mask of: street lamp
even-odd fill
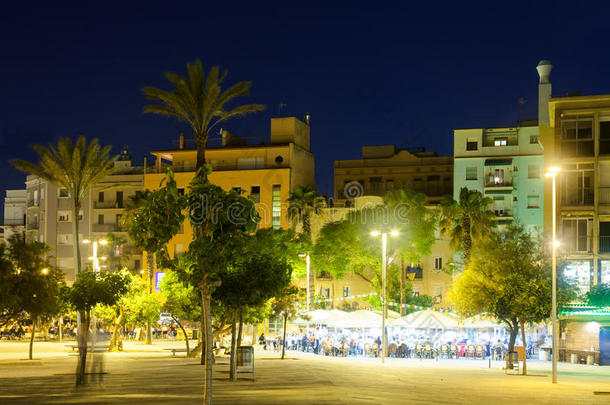
[[[558,347],[558,336],[557,313],[557,300],[556,293],[557,289],[556,282],[557,277],[556,270],[556,251],[559,244],[556,237],[556,177],[560,170],[560,167],[550,167],[544,176],[552,178],[552,383],[557,384],[557,369]]]
[[[42,272],[43,275],[47,275],[49,271],[48,268],[44,268],[43,267]]]
[[[98,272],[101,270],[100,259],[105,261],[106,257],[98,257],[98,249],[99,245],[105,245],[109,242],[103,239],[95,240],[91,241],[91,240],[86,239],[82,241],[85,244],[92,244],[92,256],[88,259],[92,261],[92,265],[94,272]]]
[[[385,359],[387,352],[387,336],[385,324],[386,322],[386,311],[387,307],[386,296],[386,283],[387,261],[387,240],[388,232],[382,231],[377,231],[375,230],[370,233],[374,238],[381,235],[382,239],[382,357],[382,363],[385,363]],[[399,235],[398,231],[393,230],[388,233],[394,237]]]
[[[305,257],[306,263],[306,291],[307,295],[306,304],[306,311],[309,312],[310,310],[310,260],[310,256],[309,252],[305,254],[299,254],[299,257]]]

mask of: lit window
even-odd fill
[[[350,296],[350,287],[343,287],[343,297],[347,297]]]
[[[279,229],[281,224],[281,185],[273,185],[272,188],[272,227],[275,229]]]
[[[495,138],[494,141],[494,146],[506,146],[507,144],[507,138]]]
[[[69,194],[68,189],[64,188],[60,188],[58,191],[58,196],[61,198],[68,198],[69,196]]]
[[[537,144],[539,143],[539,139],[537,135],[533,135],[531,136],[530,137],[530,144]]]
[[[441,270],[442,268],[442,257],[435,257],[434,262],[434,268],[437,270]]]

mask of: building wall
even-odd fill
[[[584,294],[596,282],[610,282],[610,132],[610,95],[561,97],[549,99],[550,124],[541,129],[541,141],[544,147],[545,167],[558,166],[562,169],[557,176],[557,234],[560,242],[559,253],[564,264],[563,275],[576,281]],[[578,124],[582,131],[574,140],[564,139],[561,128],[565,129],[566,139],[577,116],[582,124]],[[545,205],[544,222],[547,229],[551,229],[553,219],[551,204]],[[575,237],[570,225],[577,223],[586,224],[581,237]],[[545,199],[550,202],[552,198],[552,183],[549,179],[544,186]],[[574,150],[573,142],[579,143]],[[583,179],[577,181],[577,176]]]
[[[531,127],[458,129],[454,131],[454,198],[458,199],[460,190],[464,187],[481,192],[494,200],[493,210],[497,213],[497,221],[501,224],[507,224],[515,221],[521,223],[532,233],[541,233],[543,224],[544,197],[543,188],[543,151],[539,141],[538,127]]]
[[[449,156],[438,156],[432,152],[401,150],[392,145],[383,146],[364,146],[362,150],[362,158],[355,160],[336,160],[334,166],[334,202],[339,205],[346,205],[352,197],[374,195],[381,196],[391,189],[409,188],[425,194],[428,198],[429,203],[438,203],[443,196],[452,193],[453,185],[453,158]],[[346,195],[346,187],[350,183],[352,195]]]
[[[26,199],[26,190],[6,190],[6,196],[4,202],[4,211],[3,238],[7,241],[15,234],[24,232],[25,228],[25,218],[27,202]]]

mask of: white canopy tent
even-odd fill
[[[381,328],[382,316],[374,312],[365,310],[357,310],[347,314],[342,320],[338,322],[332,326],[343,328]]]
[[[459,329],[459,318],[455,315],[448,313],[437,312],[428,310],[422,310],[410,314],[401,318],[396,319],[390,322],[390,326],[413,329],[439,329],[443,330],[454,329]]]

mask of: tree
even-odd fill
[[[282,349],[281,360],[285,358],[286,337],[287,323],[288,319],[294,318],[297,314],[297,308],[294,304],[298,299],[299,289],[293,285],[286,285],[278,295],[271,300],[272,309],[274,313],[283,317],[283,328]]]
[[[321,196],[317,195],[316,189],[309,185],[300,185],[290,195],[287,201],[289,205],[287,211],[288,219],[295,225],[300,222],[302,228],[302,232],[305,241],[311,243],[311,220],[312,216],[319,213],[326,205],[326,200]],[[309,286],[310,296],[306,298],[312,302],[315,293],[314,288],[314,273],[312,270],[307,281]]]
[[[193,228],[193,240],[183,258],[188,264],[180,273],[181,278],[200,291],[202,312],[202,340],[204,345],[202,353],[205,359],[204,396],[204,403],[211,404],[212,396],[212,318],[211,301],[213,291],[222,284],[221,276],[238,250],[234,248],[243,234],[254,231],[259,221],[253,202],[243,197],[236,190],[226,191],[210,183],[205,174],[199,174],[191,181],[188,194],[189,220]],[[203,167],[200,171],[208,170]]]
[[[59,291],[63,283],[63,274],[61,270],[51,265],[46,257],[49,250],[48,246],[41,242],[27,242],[23,234],[15,234],[10,238],[8,249],[0,244],[0,312],[3,316],[0,325],[14,319],[29,317],[32,323],[32,327],[29,348],[29,360],[33,359],[33,344],[36,331],[36,324],[41,321],[46,321],[61,311],[61,303],[58,297]]]
[[[258,104],[249,104],[228,108],[229,104],[237,98],[250,95],[251,82],[240,82],[223,91],[222,86],[228,72],[220,70],[219,66],[212,67],[206,76],[201,61],[197,60],[193,63],[187,63],[188,77],[169,72],[164,75],[174,88],[168,91],[152,87],[146,87],[142,89],[146,99],[160,102],[161,103],[144,106],[144,113],[151,113],[173,117],[188,124],[192,128],[197,151],[196,169],[202,176],[209,173],[199,171],[205,164],[205,153],[208,137],[212,129],[232,118],[246,115],[246,114],[264,110],[265,106]]]
[[[76,372],[76,384],[80,385],[84,383],[84,375],[86,367],[87,351],[87,346],[91,316],[91,310],[98,304],[112,306],[128,291],[129,285],[129,280],[123,273],[101,273],[85,271],[78,274],[74,283],[71,288],[64,290],[65,298],[72,306],[75,309],[83,314],[83,329],[85,333],[78,333],[79,357]]]
[[[549,259],[540,240],[535,239],[519,225],[513,225],[506,229],[505,235],[493,234],[475,245],[468,263],[450,291],[449,296],[459,311],[468,312],[491,312],[495,317],[506,325],[510,334],[508,350],[513,352],[516,337],[521,327],[524,338],[524,329],[526,324],[539,322],[549,317],[551,313],[551,268]],[[574,297],[569,288],[564,288],[558,292],[558,306],[563,305]],[[528,372],[524,361],[523,373]],[[512,366],[507,356],[507,367]]]
[[[590,288],[590,290],[586,293],[584,298],[589,305],[600,307],[610,307],[610,283],[598,283]]]
[[[172,170],[168,170],[166,177],[161,181],[159,189],[137,193],[128,206],[124,220],[124,224],[128,234],[138,248],[146,251],[148,290],[149,294],[153,294],[153,282],[155,263],[155,255],[160,252],[179,230],[185,220],[182,212],[186,203],[185,197],[179,193]],[[147,325],[146,344],[152,344],[152,334],[150,321]]]
[[[464,266],[468,264],[474,244],[490,235],[494,226],[495,213],[488,208],[494,202],[489,197],[485,197],[481,192],[467,189],[467,187],[461,188],[458,201],[455,201],[452,196],[445,196],[441,203],[441,217],[439,225],[442,233],[450,238],[450,243],[453,250],[463,252]]]
[[[114,163],[119,156],[110,157],[111,146],[100,147],[97,139],[93,139],[88,145],[86,138],[81,136],[74,144],[70,138],[59,138],[57,145],[49,144],[47,148],[39,144],[33,147],[39,158],[38,164],[18,159],[11,160],[12,164],[21,171],[32,174],[57,186],[67,189],[71,198],[74,265],[76,275],[81,271],[81,262],[79,232],[79,215],[83,201],[91,188],[113,172]]]
[[[232,315],[231,374],[231,380],[236,381],[237,324],[241,324],[244,308],[260,306],[273,297],[278,296],[289,283],[291,278],[292,269],[281,246],[272,242],[279,239],[273,235],[285,232],[280,230],[263,230],[252,236],[242,234],[233,248],[236,252],[221,275],[221,284],[214,292],[215,297],[231,309]]]

